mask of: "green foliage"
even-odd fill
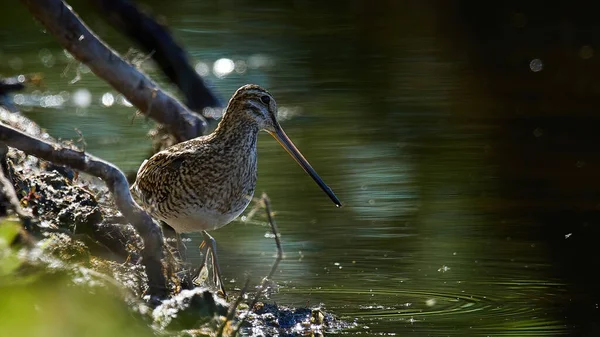
[[[0,285],[0,310],[3,314],[0,320],[0,335],[13,336],[109,336],[113,337],[124,336],[149,336],[153,333],[143,322],[134,316],[122,301],[116,298],[105,289],[99,288],[91,292],[87,289],[70,284],[68,276],[57,274],[38,278],[35,283]]]
[[[21,264],[19,260],[10,247],[11,244],[17,236],[21,228],[20,224],[16,222],[5,220],[0,225],[0,280],[4,277],[9,275],[15,271]]]
[[[0,225],[0,249],[9,248],[11,244],[18,234],[21,228],[20,224],[14,221],[5,219]]]
[[[0,336],[42,336],[46,337],[71,336],[82,336],[86,337],[105,336],[115,337],[126,336],[150,336],[154,334],[145,322],[126,305],[119,291],[111,285],[84,286],[76,284],[72,270],[54,267],[50,264],[33,264],[23,258],[24,251],[18,252],[11,244],[18,234],[20,227],[18,223],[3,220],[0,224],[0,313]]]

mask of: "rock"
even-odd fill
[[[169,299],[164,301],[161,305],[155,308],[152,315],[155,322],[161,330],[186,330],[196,328],[202,325],[209,323],[211,319],[218,315],[227,315],[228,304],[220,298],[214,296],[209,290],[202,288],[195,288],[190,290],[183,290],[178,294]]]
[[[258,336],[252,331],[261,331],[264,336],[322,336],[327,332],[331,332],[348,328],[354,326],[354,324],[343,321],[331,314],[324,311],[320,308],[290,308],[273,304],[257,303],[254,308],[254,312],[250,313],[249,317],[241,331],[254,336]]]

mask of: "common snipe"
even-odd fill
[[[330,188],[325,184],[283,131],[277,120],[277,105],[271,94],[258,85],[245,85],[238,89],[230,100],[221,121],[215,131],[211,134],[177,144],[154,155],[140,166],[136,180],[131,189],[141,202],[143,207],[154,217],[165,222],[178,233],[187,232],[203,232],[205,249],[203,267],[207,264],[208,250],[212,248],[215,281],[224,291],[216,256],[214,239],[205,231],[219,228],[229,223],[243,212],[250,202],[254,193],[257,179],[257,136],[260,129],[269,132],[310,176],[338,207],[342,204]]]

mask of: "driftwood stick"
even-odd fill
[[[52,144],[42,140],[25,134],[7,125],[0,123],[0,142],[29,154],[60,165],[64,165],[103,179],[114,197],[115,204],[124,216],[135,228],[144,241],[144,248],[142,252],[142,262],[145,267],[149,282],[148,294],[160,297],[166,296],[166,282],[162,263],[164,244],[162,233],[160,228],[147,213],[142,210],[135,202],[130,193],[128,184],[124,174],[118,168],[111,164],[86,153],[63,147],[57,144]]]
[[[99,39],[62,0],[21,0],[36,19],[42,23],[51,35],[55,37],[61,45],[78,60],[85,64],[98,76],[103,79],[120,92],[135,106],[149,117],[162,124],[166,125],[170,133],[180,141],[194,138],[203,134],[207,126],[206,120],[201,116],[190,111],[180,102],[160,89],[158,85],[137,69],[125,61]]]
[[[250,281],[250,277],[247,277],[245,283],[238,296],[234,303],[231,304],[224,321],[221,325],[217,333],[217,337],[222,337],[226,327],[233,319],[238,307],[241,303],[248,289]]]
[[[155,20],[149,15],[139,10],[135,3],[125,0],[89,0],[111,25],[134,41],[144,52],[149,53],[156,63],[167,77],[177,86],[185,96],[186,105],[194,111],[201,112],[203,108],[221,106],[221,102],[213,92],[209,89],[190,63],[186,52],[174,39],[166,27]]]

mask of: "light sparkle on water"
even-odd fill
[[[230,59],[226,58],[223,58],[216,60],[213,66],[213,72],[217,77],[221,78],[231,73],[235,68],[235,66],[234,62]]]
[[[541,59],[536,58],[536,59],[531,60],[529,64],[530,69],[534,72],[538,72],[542,70],[544,65]]]

